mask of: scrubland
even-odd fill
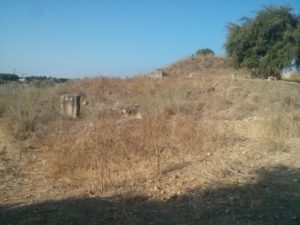
[[[23,86],[19,84],[0,85],[0,220],[5,224],[300,224],[300,94],[299,83],[251,79],[247,71],[235,71],[227,65],[226,59],[218,57],[201,57],[184,59],[164,69],[169,76],[157,81],[143,75],[127,79],[97,77],[71,81],[66,84],[48,87]],[[59,96],[64,93],[77,93],[89,103],[81,106],[81,117],[74,120],[62,118],[59,113]],[[128,114],[122,115],[123,108],[127,110]]]

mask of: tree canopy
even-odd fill
[[[286,69],[294,67],[299,69],[300,63],[300,16],[293,13],[292,7],[286,6],[266,6],[256,13],[255,18],[242,18],[238,24],[234,23],[230,23],[228,26],[228,35],[225,45],[225,49],[234,67],[238,68],[242,67],[246,67],[251,70],[253,74],[259,77],[275,76],[279,76],[283,69]]]
[[[1,73],[0,74],[0,80],[5,81],[17,81],[21,78],[19,76],[15,74]]]
[[[196,56],[204,56],[211,55],[215,55],[214,51],[208,48],[203,48],[205,49],[198,49],[196,52]]]

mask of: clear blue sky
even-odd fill
[[[0,0],[0,72],[12,72],[16,68],[16,74],[44,75],[64,77],[78,77],[100,75],[118,75],[122,76],[148,72],[156,68],[167,65],[179,59],[190,55],[200,48],[210,48],[220,55],[224,54],[223,46],[226,36],[226,24],[230,22],[237,22],[242,16],[252,16],[264,5],[274,4],[279,5],[288,3],[295,9],[295,13],[300,14],[300,0],[147,0],[28,0]]]

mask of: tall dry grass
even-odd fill
[[[123,187],[137,187],[146,180],[157,179],[193,158],[208,155],[223,147],[227,139],[234,138],[233,131],[221,121],[212,122],[212,118],[207,117],[205,110],[217,111],[225,110],[232,105],[224,97],[220,97],[214,83],[211,78],[194,81],[177,78],[168,78],[164,80],[155,82],[145,77],[139,77],[129,80],[111,80],[111,84],[104,84],[112,89],[110,94],[109,88],[103,96],[109,100],[98,99],[97,95],[91,92],[96,87],[104,80],[98,78],[90,80],[90,89],[87,80],[82,81],[88,91],[86,97],[93,98],[94,104],[90,105],[89,113],[78,121],[74,122],[62,120],[55,125],[55,130],[48,141],[50,154],[47,158],[47,165],[46,169],[48,176],[57,179],[67,179],[76,184],[99,191]],[[116,102],[125,107],[133,103],[138,104],[138,110],[142,115],[141,119],[136,118],[135,115],[122,116],[121,111],[122,107],[115,107]],[[72,89],[80,87],[80,80],[70,85]],[[122,90],[115,90],[114,87],[122,87]],[[67,85],[66,90],[70,89]]]
[[[1,121],[3,125],[9,133],[13,135],[16,139],[20,139],[24,140],[32,135],[41,135],[44,133],[42,131],[45,125],[50,121],[54,121],[56,118],[58,110],[58,106],[56,102],[56,97],[57,97],[53,88],[47,87],[40,88],[32,86],[23,86],[22,84],[12,83],[7,84],[0,86],[0,116],[3,117]]]
[[[203,180],[217,182],[223,181],[233,174],[245,173],[247,163],[252,163],[252,154],[242,155],[242,149],[247,145],[247,141],[263,141],[272,147],[276,143],[276,148],[280,149],[282,140],[299,136],[300,129],[299,92],[298,87],[287,86],[278,82],[242,79],[230,79],[227,68],[214,73],[213,66],[216,58],[206,58],[171,66],[177,74],[197,70],[197,66],[201,66],[201,71],[208,75],[191,78],[180,76],[171,76],[156,82],[146,77],[136,77],[132,79],[103,78],[103,77],[79,80],[75,80],[57,87],[48,88],[0,86],[0,112],[8,127],[16,137],[23,139],[33,134],[42,133],[39,140],[49,146],[44,156],[45,162],[42,172],[51,178],[65,181],[71,185],[96,191],[113,190],[120,188],[135,188],[150,180],[158,180],[174,171],[186,162],[203,162],[200,169],[194,165],[194,169],[202,171]],[[90,103],[82,108],[82,117],[73,121],[57,117],[58,96],[64,93],[78,93]],[[136,107],[133,113],[125,116],[121,113],[123,108]],[[197,64],[206,59],[207,66]],[[256,151],[265,151],[262,147],[257,147]],[[143,118],[135,117],[138,111]],[[220,69],[224,62],[220,61]]]
[[[281,77],[281,79],[287,81],[300,82],[300,72],[292,72],[290,73],[282,74]]]
[[[148,178],[156,178],[175,165],[182,162],[187,154],[189,154],[193,146],[197,145],[198,150],[202,148],[203,142],[202,132],[196,121],[184,115],[178,115],[175,117],[170,117],[165,111],[160,111],[147,116],[141,120],[133,118],[119,121],[110,120],[110,119],[79,122],[70,129],[64,129],[64,123],[62,120],[56,132],[52,134],[52,138],[50,141],[50,147],[51,157],[49,157],[48,166],[47,170],[49,175],[58,179],[66,177],[90,188],[101,190],[111,189],[115,187],[135,185]]]

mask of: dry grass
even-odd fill
[[[295,72],[291,74],[283,74],[281,77],[281,79],[287,81],[300,82],[300,72]]]
[[[169,78],[155,83],[147,78],[137,78],[128,81],[118,80],[122,84],[117,85],[115,80],[111,81],[118,87],[122,86],[123,90],[112,94],[113,99],[106,101],[95,99],[93,104],[80,121],[73,123],[62,121],[49,143],[51,155],[47,161],[48,165],[47,170],[49,176],[59,179],[66,177],[74,182],[75,187],[79,181],[81,185],[99,192],[121,188],[138,188],[145,180],[157,179],[161,176],[162,172],[183,164],[194,158],[200,158],[208,154],[220,155],[218,160],[223,160],[221,155],[245,137],[262,138],[272,141],[276,140],[296,137],[299,133],[299,124],[295,122],[296,112],[295,98],[286,96],[285,89],[276,83],[272,84],[278,91],[277,96],[271,95],[272,91],[266,92],[263,101],[252,93],[253,89],[263,90],[267,83],[259,83],[255,80],[245,86],[244,80],[234,80],[208,77],[194,80],[179,78]],[[228,169],[224,164],[214,160],[208,173],[220,179]],[[137,119],[134,113],[128,117],[121,116],[121,109],[135,102],[137,106],[136,112],[141,112],[143,119]],[[272,109],[276,108],[276,113],[270,111],[267,117],[261,117],[265,112],[259,105],[274,101],[277,98],[284,100],[274,104]],[[90,80],[92,87],[103,80]],[[115,106],[115,100],[121,106]],[[252,117],[260,117],[252,121]],[[114,85],[106,83],[107,87]],[[278,116],[277,113],[287,116]],[[125,97],[124,92],[129,93]]]
[[[190,73],[196,72],[201,74],[204,76],[206,76],[210,74],[216,74],[220,71],[220,67],[221,68],[223,72],[221,73],[226,73],[226,69],[231,70],[228,65],[227,59],[223,57],[209,56],[198,56],[196,57],[189,57],[185,59],[179,61],[171,65],[165,69],[167,73],[172,75],[175,76],[186,76]]]
[[[196,121],[189,117],[184,115],[171,116],[167,111],[163,110],[147,115],[142,119],[130,118],[116,120],[109,118],[104,118],[96,120],[82,121],[67,129],[63,121],[56,127],[60,128],[54,133],[49,143],[49,149],[51,153],[49,158],[47,170],[49,176],[57,178],[63,178],[67,177],[72,180],[96,191],[101,191],[122,186],[132,186],[151,178],[159,177],[161,173],[177,164],[182,163],[186,154],[190,154],[191,146],[196,146],[201,149],[203,143],[201,130]]]
[[[131,195],[146,196],[151,211],[152,207],[160,210],[166,206],[166,213],[175,214],[187,224],[197,224],[199,217],[206,224],[215,224],[205,217],[207,211],[213,216],[215,211],[224,216],[225,224],[238,224],[234,213],[229,219],[228,209],[240,216],[241,224],[256,224],[239,208],[241,204],[245,212],[249,213],[248,202],[251,209],[257,207],[263,212],[263,203],[270,204],[270,213],[274,204],[268,199],[277,195],[275,181],[280,183],[280,179],[270,168],[278,168],[278,164],[295,171],[300,168],[299,160],[300,112],[300,93],[298,84],[285,82],[248,79],[246,71],[235,71],[226,66],[226,59],[214,57],[186,59],[165,69],[171,75],[157,82],[146,77],[136,77],[128,80],[112,78],[95,78],[80,80],[75,80],[61,86],[43,89],[30,87],[21,88],[4,86],[0,86],[0,108],[1,118],[14,132],[15,137],[24,139],[43,131],[36,139],[43,147],[35,151],[35,146],[24,151],[23,156],[22,173],[6,178],[3,193],[3,201],[9,203],[29,201],[21,194],[26,194],[30,190],[30,201],[36,201],[61,198],[86,193],[91,196],[110,196]],[[89,101],[89,105],[82,105],[82,116],[76,120],[68,120],[52,115],[51,105],[58,105],[58,96],[63,93],[77,93]],[[273,179],[267,186],[272,193],[265,191],[264,186],[268,182],[267,174],[271,174]],[[295,196],[294,188],[298,181],[286,181]],[[127,224],[138,224],[139,219],[130,214],[125,217],[136,219]],[[129,198],[134,204],[133,208],[140,206],[139,199]],[[129,204],[126,200],[121,200],[123,212]],[[199,72],[200,76],[192,77],[186,76],[191,72]],[[27,121],[32,125],[32,129],[22,128]],[[130,109],[129,115],[122,115],[122,109]],[[265,176],[256,173],[263,168]],[[251,216],[258,214],[250,210]],[[233,72],[238,76],[231,76]]]
[[[40,88],[32,86],[27,86],[25,87],[20,84],[16,84],[13,83],[0,86],[0,117],[1,115],[5,118],[2,121],[7,131],[13,135],[17,139],[23,140],[28,138],[33,135],[43,135],[43,129],[46,124],[51,121],[55,120],[57,116],[58,108],[56,101],[57,96],[52,88],[48,88],[46,87]]]

